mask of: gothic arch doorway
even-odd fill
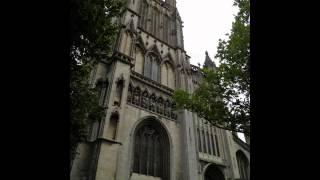
[[[225,180],[223,172],[216,166],[217,165],[212,164],[210,165],[206,168],[206,170],[204,176],[204,180]]]
[[[133,173],[149,176],[158,177],[164,180],[169,180],[170,174],[170,148],[169,137],[165,129],[160,122],[152,118],[147,118],[138,124],[136,128],[134,133],[133,154],[133,168],[132,166]]]

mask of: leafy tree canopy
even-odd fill
[[[84,140],[87,134],[88,125],[94,120],[100,120],[104,114],[104,108],[98,105],[98,97],[95,89],[90,88],[89,81],[90,74],[96,64],[102,59],[107,58],[112,51],[112,45],[115,39],[119,27],[116,22],[116,18],[120,16],[123,9],[123,2],[119,0],[70,0],[69,28],[70,68],[70,125],[71,161],[74,157],[76,148],[78,143]]]
[[[218,127],[236,132],[241,132],[250,136],[250,78],[249,74],[250,50],[250,11],[249,0],[235,0],[233,5],[239,7],[239,12],[235,17],[235,21],[233,22],[231,32],[228,36],[227,40],[219,40],[218,48],[216,56],[214,56],[220,60],[220,66],[214,69],[203,68],[203,78],[198,88],[191,94],[189,94],[182,90],[176,90],[174,94],[174,100],[176,101],[178,109],[185,108],[196,113],[201,117],[206,119],[212,124]]]

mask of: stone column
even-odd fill
[[[184,178],[182,179],[188,180],[192,180],[197,179],[197,155],[195,138],[196,138],[194,131],[194,124],[192,113],[186,110],[181,110],[178,117],[181,124],[182,138],[182,144],[183,150],[182,148],[183,154],[182,152],[183,166],[183,170]]]

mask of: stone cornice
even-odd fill
[[[222,158],[210,155],[204,154],[205,153],[200,153],[199,155],[199,159],[204,162],[207,163],[212,163],[216,165],[225,166],[227,166],[226,162],[222,159]]]
[[[172,117],[165,116],[156,112],[149,110],[140,106],[135,105],[131,103],[127,102],[127,105],[129,105],[139,109],[141,109],[147,112],[157,115],[159,117],[170,120],[176,122],[177,122],[176,119],[170,118]]]
[[[173,96],[172,95],[174,91],[174,90],[168,87],[163,85],[158,82],[152,80],[134,71],[131,71],[131,77],[137,80],[149,85],[154,88],[156,88],[156,89],[169,95],[169,96]]]
[[[132,63],[134,60],[133,58],[122,53],[118,51],[115,51],[112,57],[113,60],[118,60],[122,62],[131,65],[129,66],[134,66],[134,64]]]
[[[100,137],[96,139],[104,142],[108,142],[109,143],[122,145],[122,143],[120,142],[105,138],[101,137]]]

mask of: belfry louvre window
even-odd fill
[[[139,174],[143,174],[149,176],[159,177],[164,180],[169,180],[169,145],[168,140],[164,131],[164,130],[151,123],[148,123],[141,126],[136,132],[134,138],[134,153],[133,172]]]
[[[158,57],[152,53],[148,53],[145,59],[144,68],[144,76],[145,76],[155,81],[160,82],[160,61]]]

